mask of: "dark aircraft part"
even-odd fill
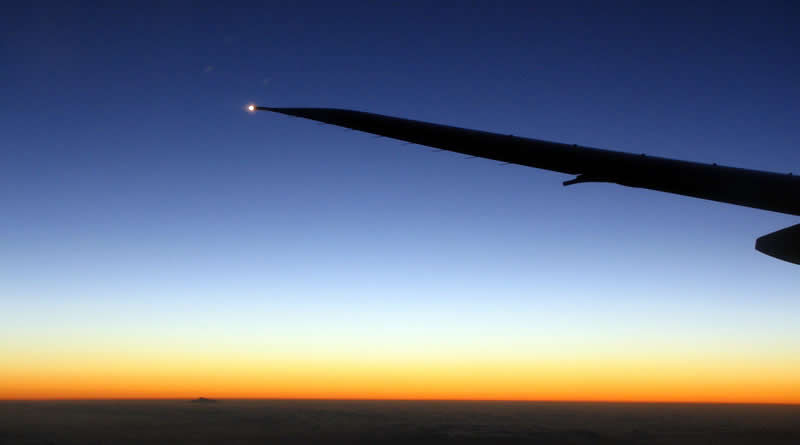
[[[613,178],[609,177],[598,176],[582,174],[573,179],[563,182],[563,186],[567,186],[581,183],[598,182],[614,182]]]
[[[256,106],[254,110],[265,110],[308,119],[414,143],[483,158],[576,175],[575,179],[567,181],[565,185],[587,182],[604,182],[677,194],[800,216],[800,176],[767,172],[663,158],[506,135],[350,110],[325,108],[277,108]]]
[[[796,264],[800,265],[800,224],[792,226],[760,237],[756,241],[756,250],[772,257]]]
[[[603,182],[676,194],[766,210],[800,216],[800,177],[789,174],[783,174],[670,159],[580,146],[493,133],[344,109],[320,108],[279,108],[253,106],[250,110],[264,110],[309,119],[391,138],[477,157],[575,175],[574,179],[563,182],[565,186],[582,183]],[[755,244],[757,250],[773,257],[800,265],[800,224],[760,237]]]

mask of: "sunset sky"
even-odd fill
[[[753,2],[712,7],[586,2],[538,8],[531,2],[419,2],[317,2],[317,6],[278,1],[256,9],[188,5],[123,9],[49,6],[6,8],[0,18],[0,142],[0,399],[107,398],[358,398],[677,401],[800,403],[800,268],[754,251],[755,238],[799,222],[787,215],[606,184],[562,186],[565,175],[456,155],[280,115],[244,112],[245,104],[349,108],[458,126],[625,151],[780,172],[800,172],[799,9],[791,2],[759,10]]]

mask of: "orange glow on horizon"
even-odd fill
[[[26,369],[0,370],[0,399],[183,399],[203,396],[224,399],[362,399],[561,401],[629,402],[745,403],[800,404],[800,380],[792,372],[709,366],[703,369],[612,363],[427,363],[367,363],[277,360],[229,362],[223,365],[201,360],[141,363],[89,363],[82,365],[47,367],[32,366]]]

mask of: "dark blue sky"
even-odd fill
[[[798,9],[792,2],[646,5],[640,2],[559,2],[559,6],[538,6],[533,2],[406,2],[392,6],[379,2],[264,3],[258,7],[200,7],[195,3],[110,8],[85,2],[81,8],[48,5],[5,8],[0,23],[2,41],[0,187],[0,297],[12,300],[18,322],[55,323],[63,315],[101,307],[136,319],[164,310],[212,319],[224,308],[234,314],[259,308],[276,322],[311,307],[319,323],[362,319],[385,325],[420,316],[460,326],[490,317],[497,325],[520,326],[547,313],[547,320],[597,320],[599,336],[614,342],[615,322],[638,327],[645,338],[681,331],[687,340],[725,338],[746,323],[769,326],[765,339],[800,326],[796,267],[755,252],[756,237],[797,222],[790,216],[605,184],[561,187],[564,175],[438,152],[297,119],[242,111],[246,104],[351,108],[466,127],[618,150],[782,172],[800,172]],[[715,313],[720,324],[706,323]]]

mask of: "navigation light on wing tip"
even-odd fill
[[[255,111],[255,106],[251,104],[252,105],[248,105],[247,109],[252,112]]]

